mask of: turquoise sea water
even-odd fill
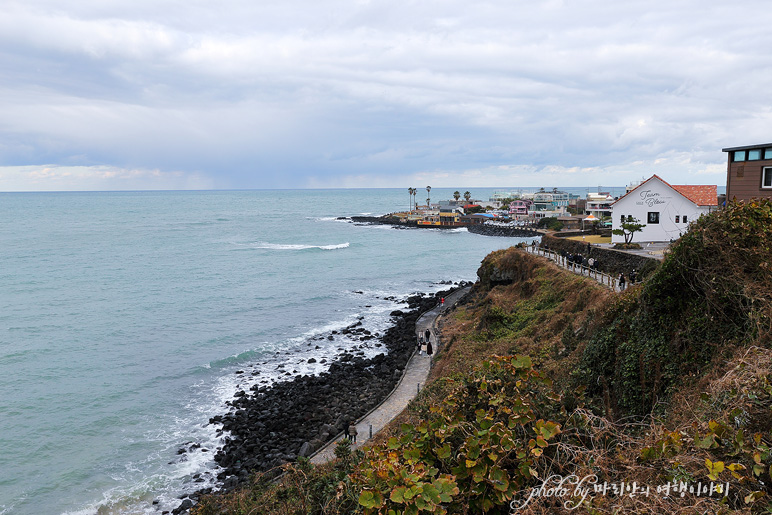
[[[406,230],[383,226],[358,226],[334,218],[367,213],[380,214],[408,207],[407,190],[63,193],[0,194],[0,514],[117,513],[159,513],[178,504],[174,496],[208,485],[217,472],[211,459],[219,439],[207,419],[226,410],[224,403],[248,377],[269,382],[280,378],[277,365],[285,362],[302,373],[320,372],[324,365],[304,363],[310,357],[333,357],[353,342],[313,338],[362,318],[365,326],[380,332],[388,326],[388,313],[399,305],[383,297],[441,290],[440,280],[474,280],[480,262],[488,252],[511,245],[518,240],[473,235],[463,230]],[[179,457],[175,451],[186,442],[201,442],[205,450]],[[435,190],[432,199],[450,199],[453,190]],[[487,199],[492,190],[477,190],[474,196]],[[259,371],[261,375],[235,374],[239,370]]]

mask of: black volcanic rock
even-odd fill
[[[343,430],[347,424],[361,417],[380,402],[392,391],[416,345],[415,323],[421,313],[435,306],[439,297],[447,297],[451,290],[430,296],[412,295],[406,300],[410,310],[394,312],[394,324],[379,340],[386,353],[367,359],[345,352],[335,361],[330,364],[328,371],[315,376],[297,376],[269,387],[255,385],[247,395],[240,394],[229,403],[235,408],[230,413],[210,418],[210,423],[222,425],[222,430],[228,432],[223,446],[215,453],[215,461],[225,470],[217,476],[226,491],[246,481],[249,472],[268,470],[297,457],[310,455]],[[370,335],[361,327],[363,322],[359,321],[340,332]]]

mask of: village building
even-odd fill
[[[550,217],[558,217],[566,214],[570,199],[570,195],[566,192],[555,189],[548,192],[543,189],[533,194],[533,203],[529,210],[529,216],[536,219]]]
[[[612,210],[611,206],[615,200],[609,193],[587,193],[584,213],[593,215],[600,220],[611,215]]]
[[[558,216],[557,220],[563,224],[563,229],[572,230],[579,230],[583,229],[583,215],[567,215],[565,216]]]
[[[459,221],[462,225],[482,225],[489,221],[496,219],[493,215],[488,213],[477,213],[475,214],[460,216]]]
[[[678,238],[687,231],[689,223],[717,208],[717,185],[671,185],[655,174],[648,179],[642,182],[612,204],[612,229],[620,229],[623,222],[634,218],[646,226],[634,235],[633,242],[667,242]],[[624,236],[612,235],[612,243],[624,243]]]
[[[519,220],[527,217],[529,209],[533,202],[529,200],[522,200],[518,199],[510,202],[509,207],[509,213],[511,217]]]
[[[441,205],[439,212],[439,220],[441,226],[459,226],[459,217],[464,214],[463,208],[459,207],[449,207],[451,206],[443,207]]]
[[[721,150],[728,153],[727,171],[726,200],[748,201],[752,198],[772,198],[772,143],[755,145],[725,148]]]

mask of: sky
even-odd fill
[[[772,142],[772,9],[762,0],[711,2],[692,0],[487,0],[70,0],[3,0],[0,6],[0,191],[414,187],[484,187],[621,186],[656,173],[672,184],[726,184],[726,155],[721,148]]]

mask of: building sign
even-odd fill
[[[659,205],[665,204],[671,197],[663,197],[660,193],[649,190],[645,190],[640,192],[640,200],[636,202],[636,205],[645,205],[649,207],[653,207]]]

